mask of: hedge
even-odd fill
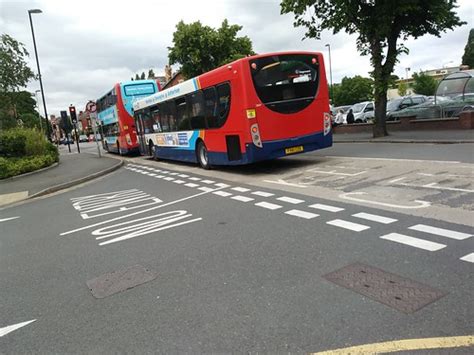
[[[56,146],[47,141],[44,135],[40,132],[34,129],[16,128],[0,132],[0,179],[2,179],[40,169],[48,166],[59,160],[59,154]]]

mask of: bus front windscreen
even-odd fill
[[[276,112],[288,114],[294,113],[300,111],[308,106],[314,99],[318,89],[319,79],[319,65],[317,56],[304,54],[295,54],[293,55],[280,55],[258,58],[250,61],[250,69],[255,89],[260,100],[270,109]]]

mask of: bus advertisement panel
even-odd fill
[[[142,153],[151,155],[155,158],[197,162],[204,168],[209,168],[213,165],[239,165],[306,152],[332,146],[332,136],[328,92],[322,53],[309,52],[286,52],[259,55],[243,58],[150,96],[136,101],[134,105],[135,117]]]
[[[134,152],[138,152],[139,148],[135,124],[133,118],[133,103],[139,99],[159,92],[159,84],[153,80],[139,80],[115,84],[112,90],[102,97],[97,100],[97,105],[98,119],[100,123],[104,149],[108,151],[123,154]]]

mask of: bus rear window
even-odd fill
[[[133,96],[148,95],[152,94],[156,92],[155,87],[152,83],[148,83],[144,84],[133,84],[125,85],[124,88],[124,92],[126,96]]]
[[[319,67],[318,58],[313,55],[305,55],[288,55],[272,56],[260,58],[250,61],[250,69],[255,89],[261,101],[270,109],[277,112],[290,114],[301,110],[308,106],[314,99],[317,92],[319,81]]]

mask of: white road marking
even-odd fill
[[[200,185],[193,183],[188,183],[183,186],[185,186],[195,188],[193,187],[197,187]]]
[[[176,172],[171,172],[169,175],[175,176],[180,174]]]
[[[302,218],[307,219],[311,219],[319,216],[320,215],[308,212],[295,209],[291,209],[293,210],[286,211],[285,214],[286,214]]]
[[[325,171],[318,169],[310,169],[306,171],[309,172],[311,172],[325,174],[341,176],[349,176],[351,177],[360,175],[366,172],[367,171],[362,171],[355,173],[346,173],[336,172],[335,170],[331,171]]]
[[[460,260],[466,261],[472,263],[474,263],[474,252],[472,253],[471,253],[460,258]]]
[[[157,175],[157,176],[154,177],[156,178],[162,178],[165,176],[161,175]]]
[[[243,196],[239,195],[237,195],[230,198],[236,200],[243,202],[248,202],[254,200],[253,198]]]
[[[232,195],[231,193],[223,191],[217,191],[213,192],[213,194],[224,197],[227,197]]]
[[[260,202],[255,204],[255,205],[261,207],[272,210],[275,210],[281,208],[283,207],[280,205],[275,204],[266,202]]]
[[[189,176],[190,175],[182,174],[177,175],[182,178],[188,178]]]
[[[293,204],[299,204],[305,202],[304,200],[293,198],[285,196],[277,198],[277,200],[284,202],[290,203]]]
[[[397,219],[390,218],[382,216],[371,214],[362,212],[360,213],[354,214],[351,216],[355,217],[372,221],[384,224],[389,224],[397,221]]]
[[[436,175],[429,173],[417,173],[417,175],[424,176],[430,176],[431,177]]]
[[[321,204],[313,204],[308,207],[318,209],[331,212],[339,212],[344,210],[344,208],[337,207],[329,205]]]
[[[401,181],[407,178],[405,177],[400,177],[402,178],[397,178],[389,181],[389,183],[393,183]]]
[[[430,226],[421,224],[420,224],[409,227],[409,229],[423,232],[436,235],[445,237],[457,240],[463,240],[468,238],[472,236],[472,235],[464,233],[454,231],[440,228]]]
[[[0,329],[0,337],[2,337],[9,333],[14,331],[31,323],[36,321],[36,319],[34,319],[32,320],[8,326],[1,328]]]
[[[388,240],[399,243],[407,245],[421,249],[431,251],[436,251],[442,249],[446,247],[446,245],[425,240],[401,234],[395,233],[391,233],[380,237],[382,239]]]
[[[413,206],[401,205],[397,205],[388,203],[369,200],[353,197],[349,195],[365,195],[368,193],[364,192],[351,192],[349,193],[344,193],[339,195],[340,198],[346,199],[348,200],[360,202],[372,204],[385,206],[390,207],[404,209],[412,209],[425,208],[431,206],[431,203],[427,201],[418,200],[414,200],[418,205]]]
[[[424,188],[434,189],[451,191],[466,192],[470,193],[474,192],[474,190],[468,189],[457,188],[451,187],[447,187],[439,186],[436,182],[420,186]]]
[[[298,187],[302,188],[306,188],[308,187],[300,184],[289,183],[283,180],[284,179],[280,179],[278,180],[262,180],[265,182],[277,184],[288,186]]]
[[[256,191],[251,193],[254,195],[255,195],[263,197],[270,197],[275,195],[272,193],[260,191]]]
[[[200,182],[208,184],[212,184],[216,182],[215,181],[209,180],[203,180]]]
[[[14,216],[16,217],[12,217],[1,219],[0,218],[0,222],[5,222],[10,220],[14,220],[15,219],[20,218],[20,216]]]
[[[176,180],[172,182],[175,182],[173,183],[179,184],[183,184],[186,182],[182,180]]]
[[[232,188],[232,190],[240,192],[246,192],[250,191],[250,189],[241,187],[236,187]]]
[[[371,227],[360,224],[355,223],[339,219],[336,219],[331,221],[325,222],[328,224],[342,228],[358,232],[365,230],[370,228]]]
[[[213,191],[213,189],[208,187],[200,187],[197,189],[205,192],[209,192]]]
[[[433,163],[454,164],[458,164],[462,162],[458,161],[448,161],[426,160],[405,159],[389,158],[369,158],[363,157],[365,158],[358,157],[336,156],[326,156],[326,158],[337,159],[341,159],[362,160],[367,160],[386,161],[390,161],[411,162],[429,162]]]
[[[190,177],[189,180],[196,181],[200,181],[201,179],[202,178],[194,177]]]
[[[230,185],[223,183],[216,183],[215,186],[223,188],[226,188],[230,186]]]
[[[158,174],[152,173],[148,174],[153,177],[157,175]]]
[[[170,177],[166,177],[163,179],[167,181],[171,181],[176,180],[174,178]]]

